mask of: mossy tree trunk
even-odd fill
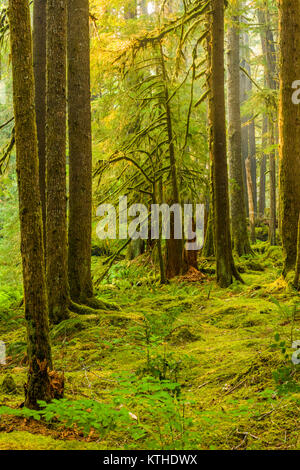
[[[270,146],[273,147],[270,153],[269,160],[269,167],[270,189],[270,211],[269,234],[269,241],[271,246],[276,245],[276,227],[277,223],[276,212],[276,200],[277,202],[276,193],[276,161],[274,145],[275,145],[274,126],[275,124],[269,119],[269,132]]]
[[[264,67],[265,71],[265,81],[268,88],[275,90],[278,88],[276,78],[276,54],[273,33],[271,28],[267,1],[266,3],[265,1],[261,8],[257,10],[257,15],[260,25],[260,33],[262,49],[265,58],[266,58]],[[269,241],[271,245],[276,245],[276,228],[277,222],[276,199],[276,159],[275,150],[272,149],[269,156],[270,192],[270,210],[269,233]],[[277,140],[275,137],[277,134],[277,116],[273,116],[274,112],[270,109],[267,121],[268,123],[268,131],[269,145],[273,148]],[[264,122],[262,126],[266,126]]]
[[[29,368],[28,379],[26,390],[25,405],[30,408],[37,408],[37,400],[49,401],[51,397],[51,387],[49,375],[49,371],[52,367],[48,320],[48,311],[45,276],[42,218],[42,213],[39,186],[38,151],[34,98],[34,82],[32,52],[32,45],[29,4],[27,0],[9,0],[9,13],[11,44],[11,51],[13,78],[13,94],[16,136],[17,169],[19,196],[19,205],[21,236],[21,252],[22,256],[25,312],[27,327]]]
[[[248,157],[249,153],[249,127],[246,123],[249,121],[249,116],[243,115],[241,119],[242,120],[241,143],[242,158],[243,178],[245,182],[244,189],[244,197],[246,212],[246,216],[250,215],[249,214],[249,208],[247,188],[246,181],[246,169],[245,162]],[[240,73],[240,101],[241,107],[247,99],[247,78],[244,72],[242,70]],[[245,35],[241,34],[240,41],[241,51],[244,44],[244,36]],[[245,68],[247,63],[243,57],[241,61],[241,66]]]
[[[46,185],[45,181],[46,155],[46,138],[45,134],[46,112],[46,0],[34,0],[33,7],[33,59],[35,86],[35,102],[39,159],[39,182],[41,198],[44,234],[44,245],[46,241]]]
[[[209,154],[209,210],[206,230],[205,235],[204,243],[201,254],[204,257],[211,257],[215,255],[214,236],[214,177],[212,143],[212,126],[211,117],[212,103],[208,103],[208,113],[207,117],[208,125]],[[206,18],[206,27],[208,31],[206,42],[206,59],[207,63],[206,82],[206,88],[208,91],[211,90],[211,15],[207,13]],[[208,95],[209,102],[212,98],[211,92]]]
[[[230,228],[229,211],[228,176],[226,142],[225,105],[224,80],[224,0],[212,0],[211,43],[211,51],[212,55],[211,68],[211,98],[209,102],[211,107],[210,111],[212,127],[212,148],[214,172],[215,226],[215,236],[217,281],[220,287],[227,287],[233,282],[233,276],[240,280],[241,279],[235,267],[232,252]]]
[[[253,191],[253,200],[254,204],[255,218],[257,215],[257,173],[256,150],[256,138],[255,121],[251,115],[251,121],[249,124],[249,155],[251,167],[251,175]],[[250,84],[249,89],[251,95],[252,84],[249,79]],[[249,74],[251,74],[250,66],[249,68]]]
[[[169,156],[171,183],[172,192],[169,202],[170,207],[174,204],[180,204],[179,187],[178,189],[177,173],[175,149],[174,142],[172,117],[169,99],[169,93],[167,79],[168,81],[165,65],[164,55],[162,45],[160,45],[161,72],[163,77],[164,87],[162,94],[162,103],[166,114],[167,128],[167,133]],[[181,239],[175,239],[175,215],[171,212],[170,219],[170,238],[166,240],[166,267],[165,267],[167,279],[170,279],[187,271],[187,265],[184,256],[184,242],[183,235]]]
[[[250,235],[251,241],[254,245],[256,241],[255,222],[255,211],[254,196],[253,183],[251,171],[251,160],[249,157],[246,161],[246,167],[247,185],[248,191],[249,209],[249,213]]]
[[[227,54],[228,70],[228,115],[229,127],[228,131],[229,137],[229,163],[231,187],[230,188],[232,236],[234,249],[236,253],[240,256],[251,253],[251,249],[248,236],[244,195],[245,191],[244,187],[242,154],[241,143],[241,132],[240,95],[240,56],[239,52],[240,46],[239,42],[240,36],[239,19],[236,15],[231,18],[232,24],[228,31],[228,50]]]
[[[67,19],[66,0],[47,0],[47,99],[46,128],[46,185],[47,189],[46,208],[46,266],[48,295],[49,315],[51,323],[58,323],[68,318],[69,294],[67,260],[67,206],[66,183],[66,33]]]
[[[68,0],[68,116],[69,138],[69,231],[68,235],[69,245],[68,263],[70,292],[73,301],[87,303],[89,298],[93,297],[93,290],[91,274],[91,235],[92,213],[92,152],[91,129],[90,74],[90,47],[89,24],[89,0]]]
[[[260,217],[264,217],[265,213],[266,203],[266,166],[267,160],[265,152],[265,148],[267,147],[268,120],[266,115],[263,116],[262,133],[262,150],[263,152],[261,157],[260,166],[260,178],[259,201],[259,205],[258,210]]]
[[[293,104],[292,99],[293,90],[292,85],[295,80],[299,80],[300,74],[300,0],[279,0],[278,5],[279,5],[280,45],[281,56],[280,63],[280,94],[279,119],[280,190],[282,234],[282,238],[284,253],[284,264],[283,275],[285,276],[295,267],[297,251],[297,230],[300,207],[300,106]]]

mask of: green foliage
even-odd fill
[[[299,378],[297,381],[297,376],[295,376],[295,373],[300,370],[299,366],[292,364],[291,359],[291,353],[285,340],[281,340],[280,334],[276,333],[274,338],[276,342],[270,346],[274,349],[279,349],[282,355],[285,364],[281,366],[272,373],[274,380],[276,384],[276,390],[279,396],[296,393],[300,393],[300,387]]]
[[[130,422],[130,418],[124,409],[117,410],[107,404],[85,399],[73,401],[65,399],[53,400],[50,404],[39,400],[38,404],[42,408],[38,411],[30,410],[26,408],[20,409],[13,409],[6,407],[0,407],[0,414],[21,416],[38,420],[42,419],[48,422],[58,421],[65,426],[71,428],[75,425],[87,436],[93,428],[102,438],[108,432],[114,430],[118,424]]]
[[[116,391],[117,398],[115,403],[126,403],[128,409],[134,407],[139,409],[138,418],[139,430],[134,432],[133,436],[138,439],[145,438],[146,448],[157,449],[172,449],[177,450],[189,448],[193,445],[196,436],[193,430],[194,421],[186,415],[186,410],[192,403],[185,398],[180,392],[180,384],[167,380],[163,380],[150,376],[139,377],[128,374],[121,377],[117,377],[119,384],[119,390]],[[150,417],[153,423],[152,427],[148,424]]]
[[[278,311],[280,315],[283,320],[294,325],[295,321],[299,318],[298,314],[300,313],[300,302],[296,302],[291,305],[287,304],[280,303],[276,298],[272,297],[271,298],[272,302],[277,306]]]
[[[143,320],[142,324],[139,323],[130,328],[130,333],[134,338],[137,345],[136,349],[144,359],[137,371],[137,375],[143,377],[148,375],[153,377],[162,381],[168,380],[177,382],[179,377],[180,371],[188,366],[194,359],[186,355],[179,355],[172,351],[168,351],[168,341],[174,329],[174,323],[184,307],[178,305],[168,309],[159,315],[143,312]]]

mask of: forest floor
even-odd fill
[[[83,415],[79,413],[77,423],[68,425],[60,418],[47,422],[26,417],[3,414],[0,418],[0,449],[181,449],[300,449],[300,394],[298,390],[299,371],[291,366],[292,342],[300,338],[299,294],[291,291],[280,281],[281,255],[279,248],[268,248],[265,243],[256,246],[257,257],[241,259],[238,265],[246,285],[235,283],[228,289],[222,290],[217,287],[212,275],[207,275],[202,279],[193,272],[182,279],[176,279],[166,286],[159,285],[145,258],[141,257],[130,263],[124,260],[114,265],[106,283],[96,291],[100,298],[117,303],[121,309],[116,312],[102,312],[87,316],[72,315],[70,319],[51,329],[54,362],[56,370],[63,371],[66,379],[65,394],[68,404],[74,400],[90,400],[111,404],[113,411],[125,410],[130,420],[126,423],[103,418],[103,432],[92,428],[85,434],[81,425],[90,409]],[[13,303],[1,310],[0,337],[8,346],[8,365],[0,367],[0,405],[18,408],[23,401],[23,387],[27,373],[26,358],[25,327],[22,308]],[[17,386],[8,393],[1,384],[8,372]],[[93,257],[94,271],[100,270],[101,259]],[[210,263],[206,260],[202,265],[209,272]],[[175,392],[169,384],[179,384]]]

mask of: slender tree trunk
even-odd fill
[[[157,240],[157,245],[158,255],[160,270],[160,283],[162,284],[166,284],[167,282],[165,270],[165,266],[163,254],[162,243],[162,234],[161,225],[159,222],[159,236]],[[157,185],[156,178],[155,176],[152,189],[152,200],[153,204],[157,204],[157,190],[158,188],[160,202],[164,201],[163,200],[163,195],[162,178],[160,178],[159,182]]]
[[[275,149],[271,149],[269,160],[270,170],[270,211],[269,234],[269,241],[272,246],[276,245],[276,186],[276,168]],[[270,127],[269,131],[270,145],[274,146],[275,142],[274,129],[274,125],[269,119],[269,127]]]
[[[250,215],[249,214],[249,208],[247,188],[246,181],[246,165],[245,163],[248,157],[249,153],[249,127],[247,123],[249,119],[249,116],[245,115],[241,117],[242,123],[241,145],[242,157],[243,179],[245,183],[244,186],[244,196],[246,212],[246,216]],[[246,101],[248,97],[247,92],[247,78],[244,72],[242,70],[240,73],[240,101],[241,107],[245,101]],[[244,34],[241,34],[240,39],[240,46],[244,45]],[[241,66],[246,69],[246,62],[243,57],[241,60]]]
[[[218,284],[222,287],[227,287],[233,282],[233,276],[241,280],[233,261],[231,241],[229,213],[228,174],[226,148],[225,100],[224,87],[224,0],[212,0],[211,47],[212,54],[211,85],[211,98],[210,102],[211,110],[212,135],[214,170],[215,216],[215,236],[217,279]]]
[[[277,89],[276,74],[276,53],[274,43],[273,33],[271,29],[267,2],[264,2],[261,9],[257,9],[257,15],[260,25],[260,31],[262,50],[266,59],[265,64],[265,78],[266,84],[270,89],[275,90]],[[276,216],[276,157],[275,150],[272,149],[269,157],[270,173],[270,210],[269,233],[269,240],[271,245],[276,245],[276,227],[277,223]],[[276,141],[277,129],[277,125],[270,109],[269,111],[268,122],[270,145],[274,146]]]
[[[251,241],[254,245],[256,241],[255,224],[255,213],[254,196],[253,183],[251,171],[251,160],[249,157],[246,161],[246,165],[247,185],[248,190],[249,208],[249,215],[250,231],[250,235]]]
[[[231,208],[232,238],[235,251],[240,256],[251,253],[251,249],[247,230],[246,211],[244,197],[244,186],[242,162],[241,141],[241,125],[240,102],[240,70],[239,47],[239,39],[240,35],[239,28],[239,18],[235,16],[232,20],[233,25],[229,28],[228,35],[228,51],[227,55],[228,63],[228,108],[229,128],[228,132],[229,136],[229,162],[231,186],[230,194],[231,196]]]
[[[251,175],[253,192],[253,198],[255,214],[257,213],[257,194],[256,171],[256,144],[255,127],[255,123],[252,114],[245,117],[246,122],[249,121],[247,125],[248,131],[248,139],[247,150],[245,146],[245,155],[244,157],[245,163],[248,157],[250,160]],[[249,41],[249,36],[248,32],[244,32],[243,35],[244,56],[245,60],[244,61],[243,66],[246,70],[250,78],[251,76],[250,56]],[[252,83],[250,79],[245,74],[245,95],[244,97],[246,101],[251,93],[252,87]],[[246,196],[249,198],[249,195]],[[249,200],[248,203],[249,206]]]
[[[282,237],[284,253],[284,268],[283,272],[284,276],[295,267],[297,251],[297,231],[300,206],[300,107],[293,104],[291,96],[293,92],[292,85],[295,80],[299,80],[300,74],[300,0],[279,0],[280,48],[281,52],[280,85],[279,124],[280,174],[280,191],[281,207]]]
[[[260,181],[259,204],[259,215],[264,218],[266,203],[266,160],[267,162],[265,151],[264,151],[267,145],[268,120],[266,115],[263,116],[262,137],[262,155],[260,165]]]
[[[36,117],[38,144],[39,164],[39,182],[41,198],[44,235],[44,245],[46,242],[46,185],[45,181],[46,155],[46,138],[45,134],[46,114],[46,0],[34,0],[33,7],[33,59],[35,86],[35,99]]]
[[[13,92],[16,138],[17,168],[19,195],[19,207],[21,231],[21,248],[23,271],[25,314],[27,325],[29,371],[26,388],[25,405],[30,408],[37,408],[37,400],[51,401],[51,387],[49,375],[49,371],[52,367],[51,350],[49,338],[48,311],[45,276],[41,201],[39,189],[38,151],[35,110],[34,101],[34,83],[29,4],[27,0],[9,0],[9,13],[13,78]]]
[[[169,151],[169,155],[171,179],[172,193],[169,203],[171,205],[176,204],[180,204],[179,190],[177,180],[177,174],[175,150],[173,135],[173,128],[170,104],[169,101],[169,96],[166,70],[162,46],[160,47],[161,61],[161,65],[164,83],[164,88],[163,105],[165,110],[167,123],[167,128]],[[175,239],[175,217],[173,213],[170,214],[170,238],[166,242],[166,275],[167,279],[170,279],[185,272],[187,267],[184,258],[184,242],[183,237],[180,239]]]
[[[52,323],[58,323],[68,317],[69,295],[67,260],[67,207],[66,184],[66,28],[67,13],[65,0],[47,0],[47,83],[46,146],[46,185],[47,189],[46,212],[46,265],[49,312],[49,318]]]
[[[268,87],[274,90],[278,88],[276,78],[277,75],[276,56],[273,33],[271,28],[268,7],[266,0],[261,9],[257,9],[257,14],[258,20],[260,24],[260,33],[262,49],[263,54],[265,58],[265,75],[266,83]]]
[[[92,153],[91,128],[90,79],[90,59],[89,20],[89,0],[68,0],[68,116],[69,138],[69,248],[68,262],[70,290],[72,301],[88,303],[93,294],[93,290],[91,274],[91,235],[92,213]]]
[[[249,155],[251,166],[251,175],[253,191],[253,198],[254,204],[255,218],[257,215],[257,173],[256,150],[256,142],[255,125],[255,121],[252,119],[249,125]]]
[[[212,133],[212,120],[211,116],[212,106],[212,94],[209,92],[208,98],[208,113],[207,117],[208,125],[209,154],[209,163],[210,167],[209,180],[209,210],[204,243],[201,255],[208,258],[215,255],[214,236],[214,167]],[[211,39],[212,28],[211,27],[211,14],[206,14],[206,28],[208,31],[206,42],[207,69],[206,76],[206,87],[208,91],[210,91],[212,86],[211,53],[212,44]]]

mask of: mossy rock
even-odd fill
[[[195,342],[202,338],[197,335],[196,335],[190,331],[190,329],[186,327],[180,328],[182,329],[177,330],[170,335],[171,339],[171,343],[175,345],[176,344],[181,344]]]
[[[11,374],[6,374],[2,382],[1,387],[1,391],[6,394],[12,394],[12,395],[17,393],[17,386]]]
[[[263,272],[265,269],[264,265],[257,261],[252,259],[247,259],[237,264],[238,271],[241,273],[245,273],[249,271],[259,272]]]

